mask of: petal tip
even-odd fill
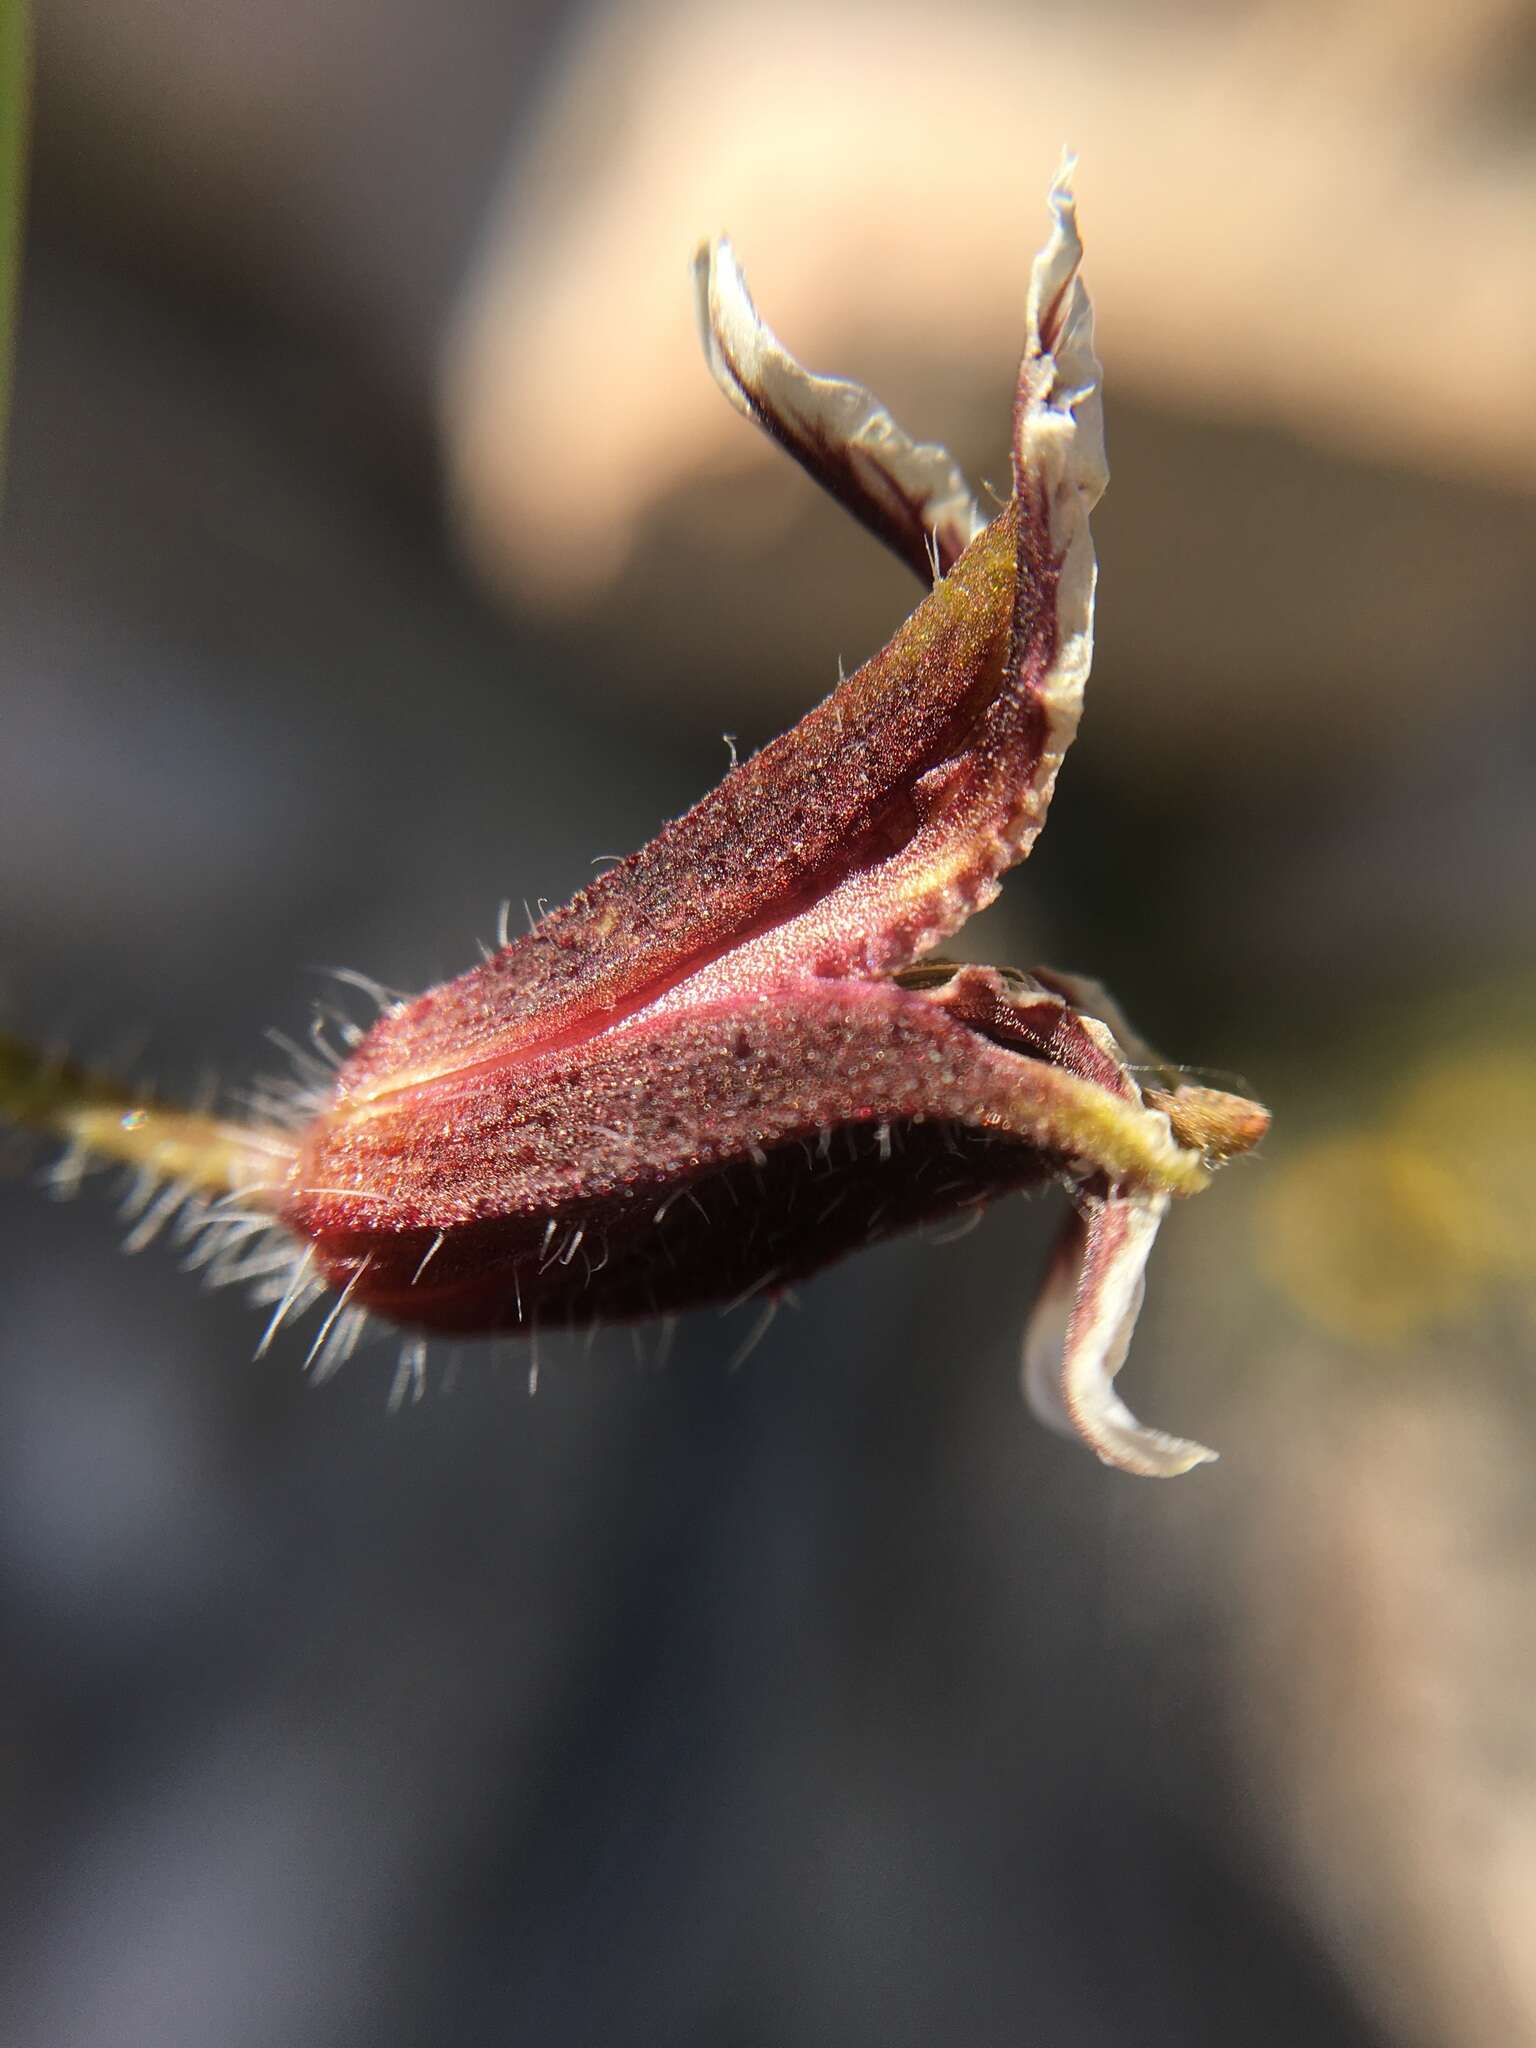
[[[1069,146],[1064,147],[1047,196],[1054,222],[1069,236],[1076,238],[1076,211],[1075,176],[1078,165],[1078,153]]]
[[[1144,1268],[1167,1198],[1112,1198],[1090,1202],[1070,1218],[1052,1260],[1025,1341],[1021,1376],[1026,1400],[1037,1417],[1059,1432],[1077,1435],[1105,1465],[1143,1477],[1175,1477],[1218,1458],[1211,1448],[1143,1425],[1120,1398],[1113,1385],[1123,1363],[1141,1304]]]
[[[1096,1446],[1096,1454],[1104,1465],[1141,1477],[1168,1478],[1181,1476],[1201,1466],[1219,1462],[1219,1453],[1207,1446],[1136,1425],[1113,1450]]]

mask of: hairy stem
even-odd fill
[[[5,1034],[0,1034],[0,1118],[60,1137],[84,1155],[106,1162],[119,1162],[204,1193],[219,1195],[240,1191],[258,1197],[267,1187],[276,1191],[293,1156],[293,1146],[282,1131],[232,1123],[208,1114],[174,1108],[138,1095],[120,1083]]]

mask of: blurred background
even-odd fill
[[[1075,146],[1115,478],[1099,515],[1102,633],[1086,721],[1037,856],[965,938],[972,956],[1096,973],[1170,1056],[1241,1078],[1275,1110],[1273,1138],[1165,1229],[1126,1383],[1138,1413],[1221,1446],[1223,1463],[1170,1486],[1125,1480],[1029,1422],[1016,1391],[1017,1344],[1057,1207],[1010,1201],[961,1243],[887,1246],[815,1281],[732,1373],[752,1312],[687,1320],[664,1361],[654,1331],[545,1345],[536,1397],[515,1347],[438,1364],[425,1402],[391,1416],[387,1346],[312,1388],[298,1333],[252,1365],[259,1317],[180,1274],[164,1246],[130,1259],[102,1190],[50,1206],[22,1150],[0,1176],[0,1981],[8,2044],[743,2043],[1353,2044],[1493,2048],[1536,2039],[1536,1047],[1536,579],[1536,14],[1526,5],[901,4],[460,0],[56,0],[39,23],[34,177],[0,577],[0,1000],[5,1021],[182,1089],[279,1065],[264,1028],[301,1033],[336,964],[412,989],[463,968],[505,897],[558,900],[704,788],[884,639],[916,592],[714,393],[693,338],[687,260],[701,234],[730,229],[767,317],[813,365],[859,375],[982,478],[1006,477],[1007,402],[1028,274],[1061,145]]]

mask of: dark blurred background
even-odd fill
[[[516,1348],[437,1360],[425,1402],[390,1415],[388,1347],[311,1387],[298,1334],[251,1364],[259,1317],[181,1274],[164,1246],[129,1259],[102,1189],[50,1206],[23,1151],[0,1180],[0,1940],[7,2044],[704,2043],[1394,2044],[1489,2048],[1536,2039],[1536,1198],[1533,483],[1536,479],[1536,16],[1519,4],[1242,7],[715,5],[59,0],[40,21],[33,192],[0,575],[0,995],[5,1021],[182,1089],[279,1065],[263,1029],[302,1030],[334,964],[413,989],[467,965],[503,897],[557,900],[718,778],[725,730],[755,746],[886,635],[915,593],[729,413],[696,357],[686,263],[698,235],[729,226],[768,318],[814,364],[859,373],[984,477],[1004,474],[1010,360],[1059,146],[1075,144],[1116,478],[1101,510],[1101,648],[1084,729],[1037,857],[965,939],[976,956],[1098,973],[1172,1057],[1240,1074],[1276,1111],[1273,1139],[1165,1229],[1126,1385],[1139,1413],[1221,1446],[1222,1464],[1166,1486],[1111,1475],[1024,1415],[1015,1354],[1056,1208],[1010,1202],[963,1242],[889,1246],[818,1279],[730,1372],[754,1311],[687,1320],[664,1361],[654,1331],[545,1345],[536,1396]]]

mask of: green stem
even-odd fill
[[[27,0],[0,0],[0,480],[4,474],[16,316],[23,240],[27,148],[30,110],[31,40]]]

